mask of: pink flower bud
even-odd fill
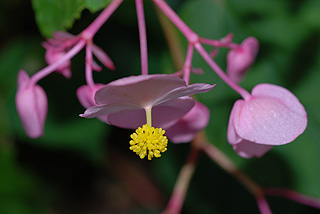
[[[46,62],[50,65],[58,61],[62,58],[63,58],[66,53],[64,50],[62,50],[52,47],[49,46],[51,45],[45,45],[46,49],[45,58]],[[57,68],[57,72],[61,73],[66,78],[70,79],[72,74],[71,71],[71,62],[72,61],[68,60],[63,63]]]
[[[249,99],[236,101],[234,105],[230,116],[228,128],[228,142],[233,145],[234,150],[241,156],[247,158],[256,157],[260,157],[270,150],[273,146],[286,144],[291,142],[301,134],[303,133],[307,125],[307,115],[304,108],[297,98],[288,90],[282,87],[270,84],[259,84],[253,88],[252,95]]]
[[[24,129],[27,135],[31,138],[37,138],[43,135],[44,129],[44,125],[47,113],[47,98],[45,92],[41,87],[30,82],[30,79],[28,75],[25,71],[21,70],[18,75],[18,90],[16,96],[16,107],[22,123]]]
[[[103,84],[95,84],[94,86],[84,85],[79,87],[77,90],[76,94],[79,101],[84,108],[88,108],[97,105],[94,99],[95,94],[98,90],[104,86]],[[108,123],[107,116],[103,115],[98,117],[102,122]]]
[[[197,132],[203,130],[208,124],[210,117],[210,112],[208,108],[203,104],[199,102],[195,102],[195,104],[191,110],[185,115],[175,124],[167,129],[166,132],[166,136],[174,143],[184,143],[192,141],[195,136]]]
[[[259,43],[257,39],[253,37],[249,37],[242,42],[241,45],[234,49],[230,50],[227,56],[227,73],[232,80],[236,82],[240,82],[250,67],[254,62],[259,48]]]

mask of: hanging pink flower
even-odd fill
[[[15,100],[16,100],[16,107],[22,123],[24,129],[27,135],[31,138],[37,138],[43,135],[44,129],[44,125],[47,113],[47,99],[46,95],[44,91],[41,87],[30,82],[30,79],[28,75],[25,71],[21,70],[18,75],[18,89]]]
[[[234,150],[241,156],[247,158],[256,157],[260,157],[270,150],[273,146],[286,144],[291,142],[301,134],[303,133],[307,125],[307,115],[305,109],[296,97],[288,90],[282,87],[270,84],[259,84],[253,88],[251,97],[245,100],[239,100],[235,102],[230,116],[228,130],[228,142],[233,145]]]
[[[131,136],[130,145],[130,149],[138,155],[142,159],[147,156],[150,161],[154,157],[161,157],[161,154],[167,150],[168,139],[165,135],[165,129],[173,125],[186,114],[191,110],[195,102],[189,95],[210,91],[215,86],[202,83],[187,85],[185,81],[178,77],[171,75],[158,75],[149,75],[133,76],[117,80],[110,83],[98,90],[95,96],[95,101],[97,105],[89,108],[80,116],[89,118],[96,117],[106,116],[110,124],[124,128],[137,129]]]
[[[259,48],[259,43],[257,39],[253,37],[249,37],[242,42],[241,45],[234,49],[230,50],[227,56],[227,73],[232,80],[236,82],[240,82],[250,67],[254,62]]]
[[[195,136],[197,132],[204,129],[208,125],[210,117],[210,112],[208,108],[203,104],[199,102],[196,101],[195,104],[191,110],[185,115],[175,124],[167,129],[166,131],[166,135],[170,140],[171,142],[176,143],[184,143],[189,142],[194,139]]]
[[[175,123],[187,113],[194,105],[194,100],[188,96],[193,94],[206,92],[212,89],[214,85],[199,83],[186,86],[185,81],[178,77],[171,75],[144,75],[127,77],[111,82],[96,92],[95,101],[97,105],[89,108],[80,116],[90,118],[108,114],[108,117],[110,124],[123,128],[134,129],[146,123],[146,117],[145,108],[152,108],[152,124],[156,127],[168,128]]]

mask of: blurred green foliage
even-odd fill
[[[16,77],[19,69],[24,69],[31,75],[45,66],[44,53],[41,43],[45,38],[40,35],[49,36],[53,31],[65,28],[71,33],[79,34],[98,14],[90,14],[88,10],[81,12],[85,7],[94,12],[106,5],[110,0],[84,1],[32,1],[35,14],[30,2],[17,0],[4,3],[0,10],[0,28],[2,33],[0,40],[0,213],[8,214],[43,213],[159,213],[166,205],[162,201],[156,206],[150,207],[135,198],[121,176],[113,167],[124,167],[113,157],[119,152],[130,167],[142,169],[146,178],[152,178],[156,188],[168,198],[180,169],[184,162],[189,150],[189,144],[170,144],[167,152],[159,159],[151,162],[139,160],[128,148],[129,131],[115,128],[102,123],[98,120],[79,118],[78,115],[84,111],[75,97],[75,90],[84,83],[84,52],[79,53],[72,61],[73,78],[68,81],[56,72],[39,82],[48,95],[49,107],[44,137],[36,140],[27,139],[23,131],[15,107]],[[211,111],[210,123],[206,131],[210,141],[222,150],[246,173],[263,186],[283,187],[290,188],[308,195],[320,198],[320,112],[320,71],[320,4],[318,0],[261,0],[257,1],[243,0],[226,0],[222,1],[206,0],[167,1],[181,16],[184,21],[202,37],[218,39],[231,32],[234,34],[234,41],[239,43],[248,36],[255,36],[260,42],[260,49],[256,62],[241,85],[249,91],[257,84],[264,82],[278,84],[291,90],[300,100],[307,110],[309,121],[307,129],[304,134],[288,145],[276,147],[262,158],[246,160],[238,156],[227,142],[226,135],[228,120],[233,103],[239,96],[220,80],[216,74],[209,68],[199,55],[195,54],[193,62],[194,67],[201,67],[204,71],[203,75],[192,75],[192,82],[218,83],[213,91],[198,96],[199,100],[207,105]],[[258,213],[254,198],[232,177],[203,155],[199,161],[187,195],[183,213]],[[112,58],[116,66],[116,71],[109,71],[104,68],[102,72],[94,74],[95,81],[105,83],[126,76],[140,74],[139,44],[134,1],[125,1],[94,38],[96,44],[102,47]],[[151,1],[145,1],[150,73],[174,72],[173,64]],[[318,213],[320,212],[285,199],[268,198],[274,213]],[[226,67],[225,58],[227,51],[222,49],[215,59],[222,68]],[[185,39],[180,35],[182,44],[186,44]],[[128,173],[127,178],[134,176]]]

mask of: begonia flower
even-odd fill
[[[191,110],[185,115],[175,124],[167,129],[166,131],[166,135],[172,143],[183,143],[190,142],[195,136],[197,132],[204,129],[208,125],[210,116],[210,112],[208,108],[203,104],[201,103],[196,101],[195,104]]]
[[[16,102],[16,107],[22,123],[24,129],[27,135],[31,138],[37,138],[43,135],[44,129],[44,125],[47,113],[47,98],[44,90],[39,86],[31,83],[30,79],[28,75],[25,71],[21,70],[18,75],[18,89],[15,100]]]
[[[195,102],[189,95],[206,92],[212,89],[214,85],[199,83],[187,86],[185,81],[178,77],[171,75],[157,75],[144,75],[127,77],[111,82],[96,92],[95,101],[97,105],[89,108],[80,116],[89,118],[107,115],[109,124],[123,128],[137,129],[135,133],[131,135],[132,141],[130,141],[130,149],[137,153],[142,158],[148,155],[149,161],[154,157],[161,157],[160,152],[166,151],[167,138],[162,135],[166,132],[163,130],[173,125],[187,113],[191,110]]]
[[[228,141],[239,155],[245,158],[260,157],[270,150],[273,146],[286,144],[291,142],[301,134],[303,133],[307,125],[307,114],[304,108],[296,96],[286,89],[282,87],[270,84],[259,84],[253,88],[251,95],[248,99],[236,101],[234,105],[230,116],[228,128]]]
[[[227,55],[227,73],[230,78],[234,81],[236,82],[240,82],[243,78],[252,64],[254,63],[259,47],[259,43],[257,39],[253,37],[246,38],[239,46],[229,51]]]

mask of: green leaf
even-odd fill
[[[35,11],[36,15],[36,20],[38,24],[40,30],[43,35],[47,37],[50,37],[54,31],[63,30],[71,27],[75,20],[80,18],[82,10],[89,9],[92,13],[105,7],[111,0],[32,0],[33,7]]]

